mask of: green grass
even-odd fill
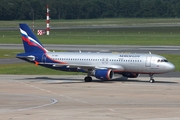
[[[57,27],[61,28],[61,27],[94,26],[120,26],[123,28],[92,28],[90,29],[86,28],[80,29],[76,28],[72,29],[67,29],[51,30],[49,36],[43,35],[45,36],[37,36],[43,44],[89,44],[93,45],[97,44],[116,45],[180,45],[180,35],[179,31],[180,31],[179,23],[180,19],[176,18],[165,19],[159,18],[155,19],[125,18],[116,18],[114,19],[88,19],[82,20],[84,19],[76,20],[51,20],[50,27]],[[1,21],[0,28],[17,28],[17,30],[0,30],[0,43],[13,44],[11,43],[20,44],[21,42],[21,37],[18,28],[18,23],[28,23],[32,27],[32,20],[27,20],[25,21]],[[35,20],[35,28],[40,27],[45,29],[46,25],[45,20]],[[125,28],[121,26],[130,26]],[[142,27],[133,27],[135,26],[144,26]],[[36,35],[36,30],[35,33]]]
[[[21,53],[25,50],[14,50],[4,49],[0,49],[0,58],[15,58],[16,54]]]
[[[89,44],[93,45],[97,44],[101,44],[110,45],[108,44],[115,45],[177,45],[175,46],[180,45],[180,32],[179,34],[180,28],[178,27],[142,27],[138,28],[119,28],[93,29],[73,29],[55,30],[51,30],[51,32],[49,36],[44,35],[42,36],[38,36],[38,37],[43,44]],[[22,43],[20,34],[18,30],[14,31],[0,31],[0,36],[1,38],[0,43],[10,44],[14,43],[16,44],[20,44]]]

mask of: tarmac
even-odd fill
[[[127,80],[123,78],[117,78],[112,81],[106,81],[102,82],[94,78],[93,82],[85,83],[83,80],[85,76],[81,75],[12,75],[0,75],[0,119],[5,120],[180,120],[180,79],[177,77],[155,77],[156,83],[149,83],[149,77],[145,77],[133,78]]]

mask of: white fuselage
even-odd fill
[[[91,66],[96,69],[101,68],[106,68],[111,69],[116,72],[129,72],[142,73],[146,73],[150,74],[150,73],[154,74],[170,72],[170,71],[174,70],[174,65],[166,60],[167,59],[163,57],[158,55],[152,54],[136,54],[116,53],[96,53],[78,52],[47,52],[45,56],[53,60],[61,63],[67,65],[69,65],[69,67],[73,67],[75,66],[84,68],[84,70],[86,70],[86,66]],[[44,63],[48,62],[45,57],[41,59]]]

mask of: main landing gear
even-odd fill
[[[150,81],[148,82],[153,83],[156,81],[153,79],[153,74],[149,74],[150,78]]]
[[[84,78],[84,81],[87,82],[92,82],[92,77],[88,76]]]
[[[87,82],[92,82],[92,77],[90,77],[92,72],[92,69],[88,69],[88,72],[87,77],[84,78],[84,81]]]

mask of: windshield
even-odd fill
[[[164,59],[158,59],[157,63],[158,62],[168,62],[168,60]]]

